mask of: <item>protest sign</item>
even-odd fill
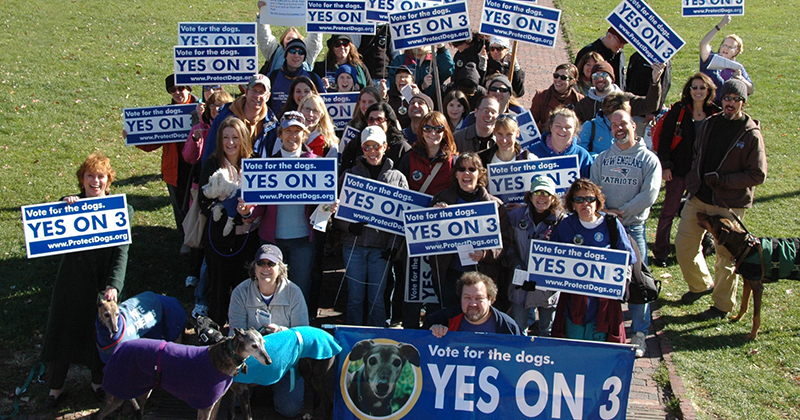
[[[127,207],[126,195],[122,194],[98,198],[81,199],[71,205],[64,201],[60,202],[23,206],[21,210],[28,258],[33,258],[115,246],[131,243],[130,220]]]
[[[528,264],[528,281],[536,281],[536,288],[541,290],[562,291],[571,293],[610,299],[620,299],[624,296],[626,272],[630,256],[627,251],[621,250],[567,244],[536,240],[532,240]]]
[[[257,71],[258,55],[256,46],[243,46],[174,46],[174,69],[176,85],[227,84],[246,84]]]
[[[366,0],[308,0],[306,7],[306,26],[307,32],[321,32],[341,34],[375,34],[375,24],[367,21],[366,4]]]
[[[423,257],[412,257],[406,259],[406,271],[405,302],[414,303],[439,303],[433,286],[432,269],[430,262],[431,257],[425,256]]]
[[[485,0],[481,17],[480,32],[484,34],[505,37],[510,39],[554,48],[559,29],[561,10],[535,5],[525,1],[501,0]]]
[[[530,111],[529,110],[522,114],[518,114],[515,118],[519,127],[521,140],[520,143],[522,149],[528,149],[533,145],[541,141],[541,134],[535,121]]]
[[[439,44],[473,38],[470,30],[469,15],[465,0],[436,6],[392,13],[389,14],[391,36],[393,45],[396,50]]]
[[[337,185],[337,160],[333,158],[272,158],[268,159],[242,159],[242,198],[249,204],[327,204],[336,201]]]
[[[197,104],[186,104],[182,105],[173,105],[123,109],[123,127],[127,134],[125,140],[127,145],[139,145],[169,143],[186,141],[191,130],[191,112],[195,110]]]
[[[260,8],[258,23],[280,26],[285,26],[304,27],[306,24],[306,0],[264,0],[266,5]]]
[[[340,154],[345,148],[349,142],[355,140],[360,142],[360,136],[361,132],[357,129],[349,125],[345,125],[344,130],[339,143],[339,150]]]
[[[335,218],[355,223],[366,222],[368,227],[393,234],[404,235],[404,229],[403,212],[410,209],[422,209],[427,208],[432,200],[432,196],[407,189],[389,185],[385,183],[347,173],[344,177],[338,209]]]
[[[682,17],[689,17],[716,16],[733,15],[744,16],[744,0],[682,0]]]
[[[663,63],[669,60],[686,44],[675,31],[642,0],[623,0],[609,15],[606,19],[617,32],[629,42],[650,64]]]
[[[470,244],[476,250],[502,248],[502,240],[497,205],[494,201],[455,205],[451,205],[444,208],[437,207],[419,210],[409,210],[404,213],[405,234],[410,257],[454,253],[459,245]]]
[[[340,420],[363,419],[484,419],[577,419],[594,420],[625,419],[635,358],[634,347],[629,345],[538,337],[534,338],[519,336],[451,331],[441,338],[434,337],[430,331],[347,327],[336,327],[334,336],[342,348],[336,364],[337,381],[333,417]],[[389,403],[383,405],[371,389],[371,376],[365,372],[379,368],[392,372],[394,379],[387,383],[382,382]]]
[[[418,0],[367,0],[367,20],[379,23],[388,23],[389,19],[388,14],[397,11],[407,11],[420,8],[425,8],[440,5],[443,1],[433,0],[420,1]]]
[[[348,122],[353,118],[360,92],[350,92],[348,93],[324,93],[320,94],[324,102],[329,115],[333,121],[336,131],[344,130]]]
[[[563,196],[574,181],[580,177],[580,172],[578,166],[578,160],[575,155],[546,158],[532,161],[515,161],[488,165],[489,192],[500,199],[505,203],[519,203],[523,201],[525,193],[529,191],[532,179],[537,176],[548,176],[556,185],[556,192],[559,197]]]
[[[256,24],[239,22],[231,23],[207,22],[182,22],[178,24],[178,45],[185,46],[197,46],[256,45]]]

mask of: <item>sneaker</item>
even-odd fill
[[[703,296],[709,294],[713,293],[714,285],[705,291],[701,292],[690,292],[692,291],[687,292],[681,296],[681,303],[686,304],[692,304]]]
[[[722,311],[714,306],[711,306],[709,309],[697,315],[699,319],[704,321],[719,318],[724,318],[727,316],[727,312]]]
[[[188,287],[194,287],[199,283],[199,279],[197,277],[189,275],[185,280],[185,286]]]
[[[646,348],[645,347],[645,343],[646,337],[644,333],[640,331],[635,333],[631,340],[631,345],[636,346],[635,353],[636,358],[640,358],[644,356]]]
[[[191,248],[185,244],[181,246],[179,253],[182,256],[187,256],[191,254]]]
[[[192,317],[196,319],[200,316],[208,316],[208,306],[203,304],[196,304],[192,312]]]

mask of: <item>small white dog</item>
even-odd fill
[[[238,204],[239,186],[237,182],[232,179],[229,171],[224,168],[220,168],[215,173],[211,175],[207,184],[203,186],[203,192],[206,197],[211,198],[215,198],[219,201],[212,206],[212,215],[214,221],[219,221],[222,216],[223,207],[226,210],[228,218],[225,226],[223,230],[223,236],[229,235],[232,231],[234,227],[234,218],[237,213],[236,208]]]

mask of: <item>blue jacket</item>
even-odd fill
[[[271,93],[268,105],[274,114],[278,115],[286,102],[291,92],[289,92],[291,85],[296,77],[305,76],[309,78],[315,85],[319,93],[327,93],[327,92],[320,77],[315,73],[307,71],[301,68],[293,72],[287,71],[285,64],[281,69],[273,71],[268,76],[271,82]]]
[[[594,119],[587,121],[582,125],[578,138],[578,145],[589,151],[590,155],[594,158],[600,153],[611,148],[614,141],[609,119],[600,111]],[[594,124],[594,137],[592,137],[592,127]],[[590,151],[590,140],[592,143],[592,147]]]
[[[546,139],[549,137],[550,133],[545,133],[540,141],[529,146],[529,150],[541,159],[543,158],[563,156],[577,155],[580,172],[580,178],[589,178],[590,174],[590,168],[594,160],[587,150],[577,144],[579,139],[573,138],[572,142],[562,153],[558,153],[546,146]]]

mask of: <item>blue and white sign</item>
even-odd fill
[[[256,24],[239,22],[231,23],[207,22],[182,22],[178,24],[178,45],[185,46],[223,46],[256,45]]]
[[[430,257],[412,257],[406,259],[406,273],[405,302],[414,303],[439,303],[437,296],[436,296],[433,284],[433,275],[432,268],[430,264]]]
[[[350,120],[351,121],[355,113],[358,100],[359,92],[350,92],[348,93],[324,93],[320,94],[325,104],[326,108],[334,123],[335,130],[344,130]],[[343,149],[344,145],[340,148]]]
[[[524,1],[500,0],[485,0],[481,18],[480,33],[504,37],[515,40],[554,48],[559,29],[561,10],[540,6]]]
[[[528,281],[535,281],[537,289],[565,292],[609,299],[622,299],[624,295],[626,279],[626,272],[630,256],[627,251],[612,249],[567,244],[536,240],[532,240],[531,245],[528,266]]]
[[[306,25],[307,32],[321,32],[341,34],[375,34],[375,23],[367,21],[367,0],[307,0]]]
[[[416,0],[367,0],[367,20],[379,23],[388,23],[389,19],[388,14],[397,11],[407,11],[415,9],[424,8],[440,5],[443,1],[431,0],[422,1]]]
[[[344,178],[341,192],[341,196],[335,218],[355,223],[366,222],[368,226],[381,231],[403,236],[405,232],[404,227],[403,213],[407,210],[427,208],[431,204],[432,196],[407,189],[393,186],[377,181],[347,173]]]
[[[541,134],[535,121],[529,109],[526,113],[516,115],[516,120],[520,130],[520,144],[523,149],[529,149],[534,144],[541,141]]]
[[[52,203],[23,206],[21,210],[28,258],[33,258],[122,245],[131,243],[131,228],[127,205],[126,196],[122,194],[98,198],[81,199],[71,205],[63,201]]]
[[[174,46],[174,72],[177,85],[226,84],[246,84],[249,80],[258,70],[258,55],[256,46]]]
[[[744,0],[682,0],[682,17],[720,16],[729,15],[744,16]]]
[[[410,257],[455,253],[459,245],[472,245],[474,250],[502,248],[502,240],[497,205],[494,201],[474,203],[448,206],[444,208],[437,207],[419,210],[409,210],[404,213],[405,233]]]
[[[289,158],[283,159],[272,158],[268,159],[242,159],[242,198],[249,204],[328,204],[336,201],[337,191],[337,158]]]
[[[559,197],[563,196],[574,181],[580,177],[577,155],[546,158],[532,161],[515,161],[488,165],[489,192],[500,199],[505,203],[523,203],[525,193],[529,191],[532,179],[537,176],[546,176],[556,183],[556,192]]]
[[[196,104],[186,104],[182,105],[173,105],[123,109],[123,125],[127,135],[125,140],[127,145],[139,145],[169,143],[186,141],[191,130],[191,112],[196,109]]]
[[[343,133],[340,140],[339,149],[340,151],[344,150],[347,145],[350,141],[355,140],[360,142],[360,130],[348,125],[345,125]]]
[[[651,7],[641,0],[623,0],[609,15],[606,19],[617,32],[627,40],[650,64],[663,63],[671,59],[685,44],[682,38],[661,18],[655,13]]]
[[[552,419],[625,420],[635,358],[634,347],[629,345],[538,337],[531,337],[451,331],[439,339],[426,330],[336,327],[334,336],[343,349],[337,358],[337,381],[333,418],[342,420],[369,419],[459,420],[476,419]],[[398,378],[386,384],[382,382],[390,404],[371,403],[375,399],[370,391],[372,384],[368,371],[385,359],[376,355],[390,355],[397,363],[392,366],[380,366]]]
[[[461,1],[432,7],[389,13],[391,37],[395,50],[400,50],[468,39],[472,38],[466,1]]]

